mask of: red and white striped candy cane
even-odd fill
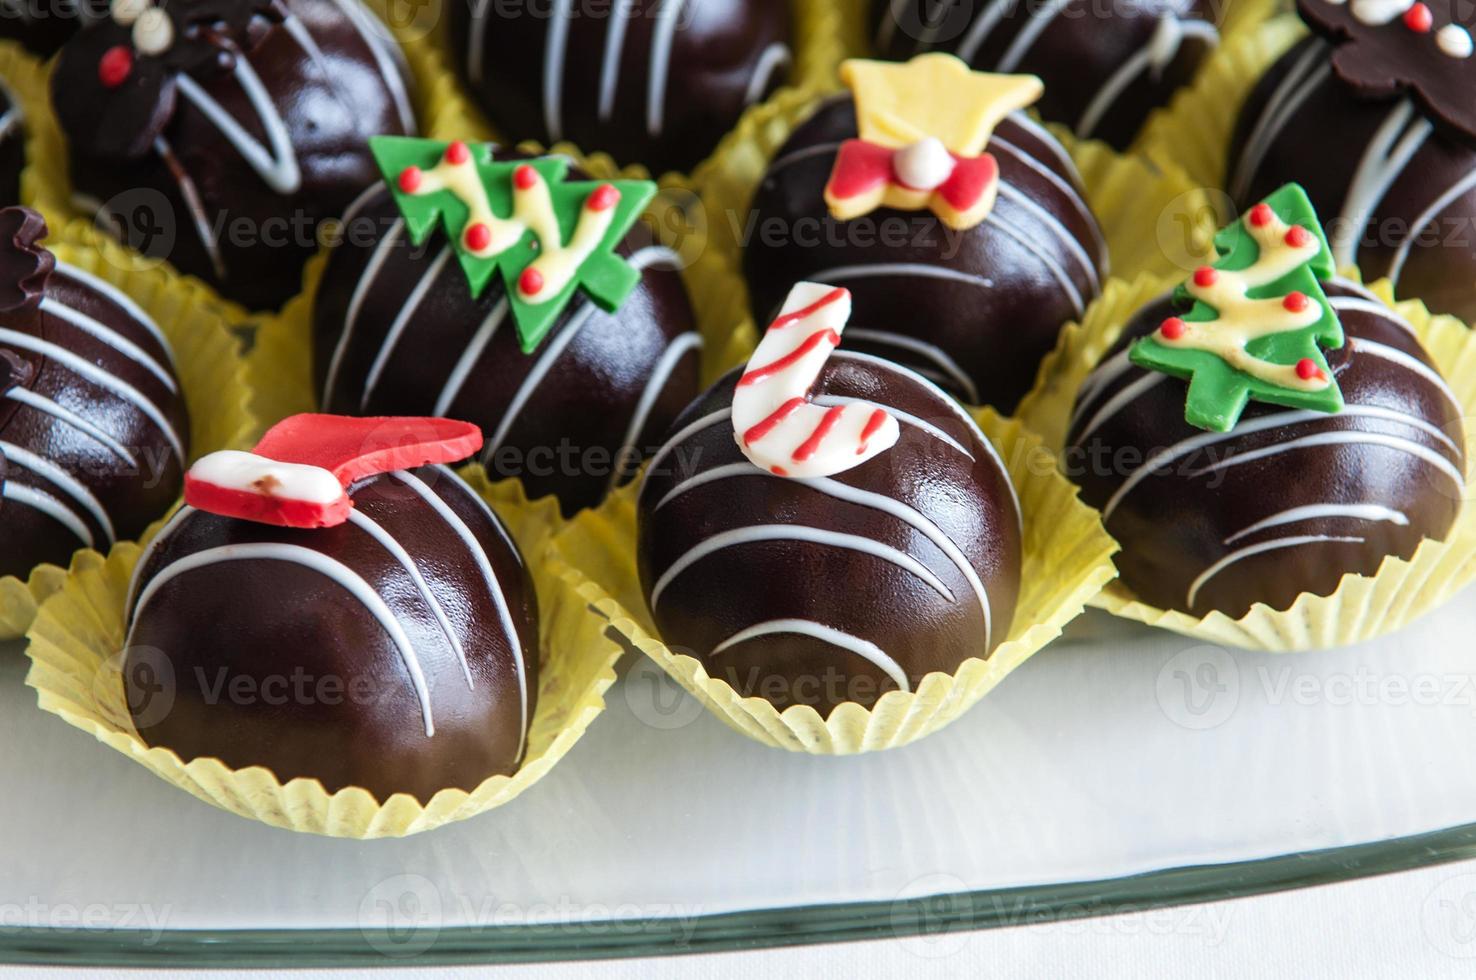
[[[768,328],[735,389],[732,414],[735,436],[743,452],[756,465],[778,475],[801,479],[828,476],[850,469],[891,448],[900,436],[897,420],[883,408],[860,400],[824,408],[809,401],[811,389],[839,339],[851,312],[851,295],[847,289],[803,281],[792,287],[779,317]]]

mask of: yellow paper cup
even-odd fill
[[[0,43],[0,84],[9,92],[16,107],[20,109],[25,135],[24,151],[26,162],[42,158],[46,145],[44,137],[50,116],[48,84],[48,72],[42,61],[29,53],[17,42],[3,39]],[[21,202],[28,202],[26,168],[23,167],[21,183]]]
[[[1354,644],[1397,630],[1446,602],[1476,577],[1476,507],[1466,502],[1444,541],[1424,540],[1408,561],[1388,556],[1373,576],[1345,574],[1334,591],[1325,597],[1303,592],[1287,610],[1277,610],[1260,603],[1236,620],[1216,611],[1200,619],[1176,610],[1157,609],[1138,600],[1120,579],[1112,582],[1090,604],[1114,614],[1212,643],[1276,652],[1302,651]],[[1046,447],[1060,454],[1076,392],[1133,315],[1148,302],[1172,288],[1175,282],[1146,276],[1131,282],[1112,280],[1081,322],[1065,328],[1055,350],[1043,363],[1037,385],[1019,407],[1020,418],[1043,437]],[[1467,465],[1476,451],[1476,335],[1454,317],[1432,315],[1419,301],[1396,302],[1386,279],[1369,287],[1381,300],[1412,325],[1422,345],[1466,409]]]
[[[141,260],[82,222],[55,228],[44,244],[61,261],[87,271],[124,291],[152,317],[170,342],[191,421],[191,459],[223,448],[247,448],[255,441],[258,425],[250,403],[251,386],[240,356],[240,348],[212,294],[196,281],[175,276],[167,268]],[[24,581],[14,577],[0,577],[0,640],[22,636],[36,615],[39,604],[59,588],[67,572],[53,565],[41,565]],[[99,557],[95,552],[78,551],[72,566]]]
[[[361,788],[347,788],[330,795],[316,779],[296,778],[284,784],[261,766],[232,770],[213,757],[185,761],[169,749],[147,746],[133,729],[125,700],[122,675],[125,606],[131,576],[141,554],[137,544],[120,544],[106,559],[96,553],[77,563],[60,588],[43,605],[28,635],[32,665],[26,683],[37,690],[39,705],[151,770],[160,778],[206,802],[246,818],[300,832],[359,839],[408,836],[480,814],[508,802],[540,779],[570,750],[604,707],[603,693],[615,681],[614,664],[624,649],[605,634],[609,624],[589,611],[591,599],[582,582],[556,563],[540,559],[559,521],[552,499],[529,504],[515,483],[490,484],[478,467],[462,473],[495,509],[519,543],[534,579],[540,606],[540,687],[524,762],[515,775],[491,777],[470,792],[445,788],[424,805],[407,794],[380,801]]]
[[[983,408],[972,413],[986,435],[1000,451],[1020,498],[1024,521],[1021,587],[1010,636],[986,658],[970,657],[953,674],[929,673],[912,693],[889,691],[870,710],[854,703],[841,704],[825,719],[812,707],[797,705],[780,712],[765,698],[740,696],[726,681],[709,675],[701,661],[664,646],[648,613],[639,580],[636,560],[636,484],[625,487],[600,508],[582,513],[554,537],[551,553],[576,570],[595,611],[730,727],[771,747],[820,755],[844,755],[902,746],[939,730],[973,706],[1007,674],[1050,641],[1115,574],[1110,557],[1117,548],[1102,528],[1097,514],[1078,500],[1075,489],[1055,470],[1054,457],[1020,423]]]

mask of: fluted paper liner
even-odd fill
[[[1020,593],[1010,636],[985,659],[970,657],[952,674],[930,673],[912,693],[889,691],[870,710],[854,703],[841,704],[825,719],[811,706],[792,706],[781,712],[764,698],[740,696],[726,681],[709,675],[701,661],[663,645],[647,611],[636,567],[636,482],[622,489],[600,508],[582,513],[554,537],[552,552],[579,572],[593,608],[712,712],[734,729],[771,747],[823,755],[852,754],[901,746],[939,730],[962,715],[1016,667],[1047,644],[1115,574],[1111,560],[1115,545],[1103,530],[1097,515],[1077,499],[1075,489],[1055,471],[1052,455],[1021,424],[985,408],[973,413],[985,434],[999,450],[1020,497],[1025,527]]]
[[[1445,540],[1422,542],[1408,561],[1388,556],[1373,575],[1346,574],[1327,597],[1304,592],[1284,611],[1258,603],[1237,620],[1217,611],[1203,617],[1153,607],[1138,600],[1121,580],[1112,581],[1090,604],[1114,614],[1212,643],[1283,653],[1355,644],[1397,630],[1446,602],[1476,577],[1476,507],[1466,500]],[[1174,282],[1146,276],[1132,282],[1112,281],[1080,323],[1065,327],[1055,351],[1044,361],[1035,387],[1019,407],[1019,418],[1043,437],[1048,449],[1060,453],[1077,391],[1133,315],[1148,302],[1173,287]],[[1420,342],[1459,399],[1465,411],[1467,469],[1476,450],[1476,335],[1454,317],[1432,315],[1419,301],[1394,302],[1390,284],[1385,279],[1368,288],[1413,326]]]
[[[54,227],[43,244],[62,262],[81,268],[119,288],[149,313],[169,340],[191,421],[190,443],[191,459],[223,448],[248,448],[255,440],[259,427],[249,403],[250,386],[241,360],[239,344],[203,284],[176,276],[163,267],[139,259],[80,221],[61,228]],[[0,577],[0,640],[23,636],[42,602],[61,587],[67,570],[45,563],[33,570],[26,582],[14,576]],[[101,556],[83,549],[74,555],[73,567]]]
[[[425,806],[409,795],[396,795],[381,803],[362,788],[347,788],[330,795],[316,779],[298,778],[284,783],[262,766],[233,770],[212,757],[185,761],[167,748],[148,747],[131,728],[121,675],[125,606],[131,574],[140,557],[139,545],[120,544],[107,558],[92,553],[76,565],[58,592],[44,603],[30,633],[28,685],[37,690],[39,707],[55,714],[201,800],[244,817],[286,829],[330,836],[362,839],[407,836],[480,814],[510,801],[545,775],[573,746],[604,707],[603,693],[615,681],[614,666],[623,649],[605,633],[609,624],[588,609],[596,594],[560,565],[537,559],[559,519],[552,499],[529,504],[515,483],[490,484],[475,466],[463,474],[505,521],[522,549],[536,584],[540,608],[541,665],[538,698],[523,764],[513,776],[492,776],[471,791],[442,789]]]

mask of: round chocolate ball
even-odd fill
[[[167,511],[180,493],[191,431],[185,404],[167,340],[146,313],[119,290],[82,269],[59,262],[36,242],[45,235],[45,224],[34,212],[14,207],[0,212],[0,463],[0,575],[26,576],[40,562],[66,566],[75,550],[87,547],[107,551],[115,541],[135,538]]]
[[[673,419],[698,391],[701,344],[675,252],[655,244],[644,224],[637,224],[615,251],[642,271],[641,282],[614,314],[603,311],[588,296],[578,295],[536,351],[522,353],[501,280],[493,280],[476,300],[439,230],[419,248],[408,244],[394,199],[385,188],[369,191],[351,213],[325,271],[314,309],[316,375],[325,411],[338,414],[447,416],[474,422],[488,435],[481,459],[494,477],[519,477],[531,497],[556,494],[567,514],[598,503],[609,490],[627,481]]]
[[[593,4],[554,0],[541,4],[456,0],[449,5],[448,36],[463,82],[508,142],[534,139],[548,145],[567,139],[587,151],[606,151],[622,164],[642,163],[653,172],[690,169],[708,155],[749,105],[761,100],[786,81],[793,61],[790,43],[791,5],[783,0],[618,0]]]
[[[1433,310],[1476,321],[1476,234],[1476,142],[1434,125],[1416,101],[1407,98],[1371,99],[1342,79],[1332,66],[1333,44],[1315,36],[1293,47],[1261,78],[1242,108],[1228,160],[1228,190],[1237,203],[1249,204],[1290,180],[1301,184],[1321,216],[1340,268],[1357,265],[1366,281],[1391,278],[1399,296],[1418,296]],[[1406,30],[1396,21],[1387,31]]]
[[[1405,322],[1359,286],[1339,280],[1324,286],[1346,332],[1344,347],[1325,352],[1346,404],[1336,415],[1251,402],[1231,432],[1207,432],[1185,422],[1186,382],[1132,365],[1125,354],[1129,340],[1150,334],[1176,308],[1168,296],[1144,307],[1080,390],[1068,434],[1065,466],[1088,504],[1103,511],[1106,529],[1122,546],[1116,560],[1123,584],[1148,605],[1204,616],[1213,610],[1238,618],[1257,602],[1286,610],[1301,593],[1331,594],[1345,574],[1373,574],[1387,556],[1410,557],[1423,538],[1443,538],[1461,507],[1465,468],[1462,408]]]
[[[20,200],[20,182],[25,163],[26,122],[23,110],[14,93],[0,79],[0,207],[10,207],[18,204]]]
[[[846,222],[831,218],[823,195],[841,142],[857,135],[854,102],[848,97],[826,103],[779,151],[754,196],[748,222],[743,263],[756,321],[770,322],[796,279],[843,285],[855,296],[855,311],[842,343],[906,364],[971,404],[989,404],[1008,412],[1031,387],[1039,361],[1053,348],[1061,325],[1081,316],[1098,292],[1108,264],[1104,242],[1069,158],[1057,141],[1022,113],[1014,113],[997,126],[986,148],[999,162],[1000,186],[995,206],[983,223],[963,232],[950,229],[929,212],[903,212],[885,208]]]
[[[116,2],[110,17],[88,26],[60,50],[52,80],[52,100],[67,141],[75,205],[95,215],[130,244],[214,285],[227,297],[254,309],[276,308],[301,289],[302,264],[316,251],[318,224],[339,214],[379,175],[366,141],[373,134],[413,134],[415,125],[400,54],[364,7],[350,0],[229,0],[210,4],[175,4],[138,11]]]
[[[485,503],[444,466],[369,477],[349,489],[354,505],[348,524],[309,530],[280,528],[182,508],[140,558],[131,589],[125,677],[134,724],[147,744],[169,748],[185,760],[213,756],[232,768],[264,765],[282,781],[315,778],[330,792],[361,786],[381,801],[400,792],[426,803],[441,788],[473,789],[489,776],[514,773],[522,758],[537,694],[538,613],[534,589],[517,548]]]
[[[650,467],[639,497],[639,569],[646,600],[665,643],[700,660],[712,676],[724,679],[743,695],[765,697],[778,708],[807,703],[825,715],[842,702],[872,705],[889,690],[913,691],[928,672],[953,673],[968,657],[985,658],[1008,636],[1014,615],[1021,565],[1021,512],[1008,474],[994,449],[971,419],[941,390],[905,368],[861,353],[838,351],[828,361],[812,390],[814,402],[830,406],[859,398],[890,410],[901,424],[901,438],[892,448],[834,477],[800,480],[776,475],[747,461],[735,439],[731,408],[739,371],[725,377],[684,412]]]
[[[1151,0],[1122,4],[1104,4],[1098,0],[1016,3],[1005,0],[944,0],[873,0],[876,50],[884,57],[901,60],[931,51],[951,52],[980,71],[1035,74],[1045,82],[1045,93],[1037,106],[1043,117],[1070,126],[1080,137],[1101,139],[1122,150],[1129,145],[1152,110],[1167,103],[1174,92],[1191,81],[1195,72],[1219,41],[1213,18],[1215,5],[1205,0]]]

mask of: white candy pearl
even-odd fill
[[[1453,58],[1462,59],[1470,57],[1473,52],[1473,39],[1469,32],[1462,26],[1455,24],[1450,24],[1440,29],[1436,35],[1437,44],[1443,53]]]
[[[1355,18],[1366,25],[1379,26],[1388,24],[1400,17],[1413,5],[1414,0],[1353,0],[1352,11]]]
[[[899,150],[894,156],[893,167],[896,177],[908,187],[920,190],[933,190],[941,185],[952,175],[956,162],[940,139],[928,137]]]
[[[127,26],[132,24],[145,12],[149,9],[150,0],[115,0],[111,8],[111,15],[113,20],[120,25]]]
[[[172,23],[164,11],[156,7],[151,7],[141,13],[133,25],[132,36],[133,46],[143,55],[157,55],[169,50],[175,36]]]

